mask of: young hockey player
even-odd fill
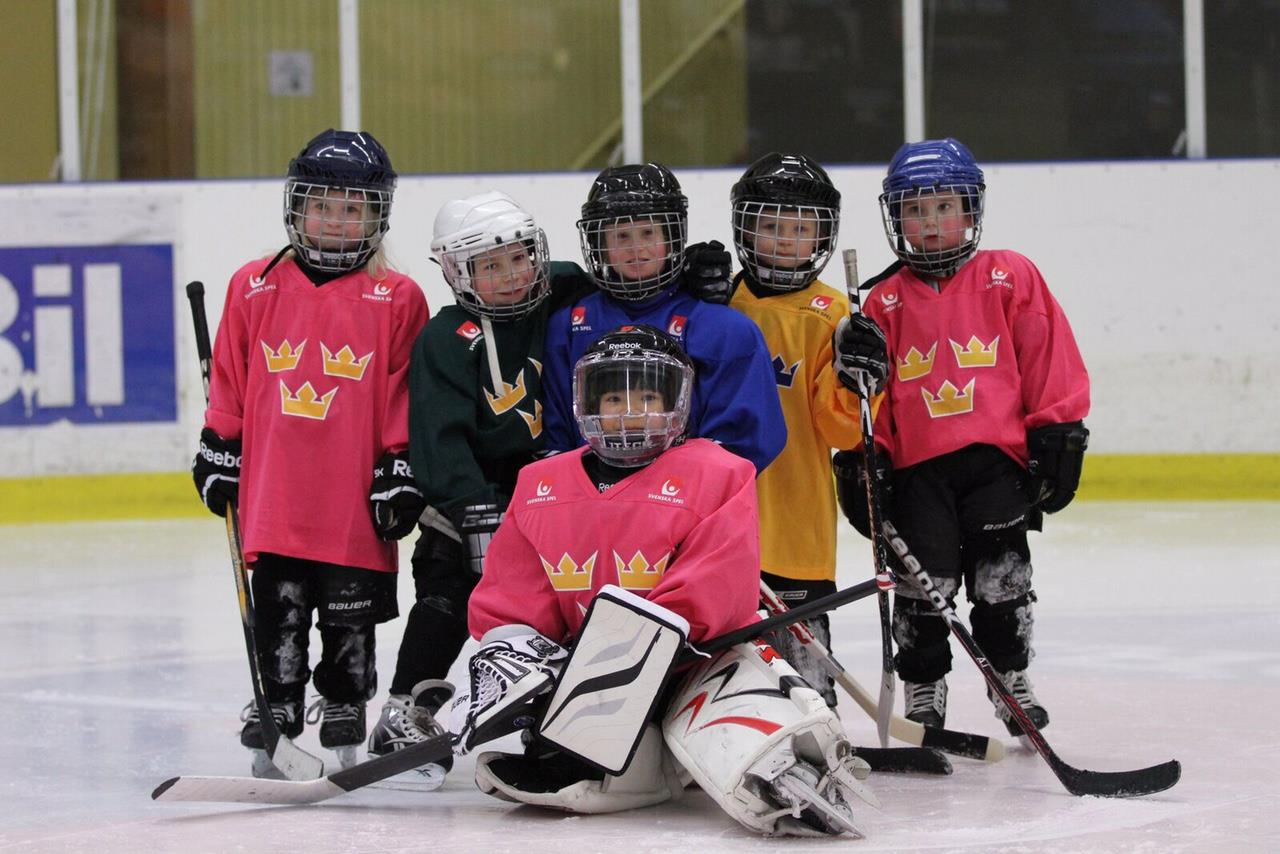
[[[408,615],[389,698],[369,738],[369,753],[381,756],[441,732],[434,715],[451,696],[453,687],[443,680],[467,639],[466,609],[471,590],[480,579],[485,550],[506,509],[519,471],[542,448],[541,361],[550,294],[546,236],[527,212],[502,192],[488,192],[446,203],[436,216],[432,250],[458,303],[440,310],[421,333],[414,347],[410,375],[410,458],[429,508],[413,557],[415,602]],[[442,784],[448,763],[407,773],[401,781],[430,789]]]
[[[841,198],[823,167],[803,155],[770,153],[750,166],[731,190],[733,239],[743,270],[737,275],[731,306],[752,319],[761,330],[772,357],[777,389],[787,426],[787,446],[757,480],[763,579],[790,607],[835,591],[836,523],[836,490],[821,488],[830,483],[831,449],[850,448],[861,442],[858,398],[839,383],[832,367],[832,334],[839,320],[848,314],[847,296],[817,279],[835,250]],[[787,630],[773,633],[769,640],[806,679],[821,691],[829,705],[836,706],[834,683],[818,659]],[[808,622],[824,646],[830,648],[829,624],[826,615]]]
[[[739,823],[762,833],[827,834],[853,830],[848,795],[870,796],[856,778],[866,776],[866,764],[853,757],[835,714],[766,644],[741,644],[696,667],[663,702],[656,695],[667,665],[646,679],[648,655],[619,624],[585,616],[598,593],[642,613],[641,625],[675,625],[693,644],[755,621],[759,575],[754,470],[750,463],[701,438],[685,441],[696,370],[675,341],[652,327],[638,325],[602,336],[577,363],[573,379],[574,413],[588,447],[535,462],[521,471],[507,515],[492,542],[484,575],[470,598],[469,627],[482,646],[471,661],[471,694],[455,703],[453,718],[464,750],[496,735],[485,727],[547,690],[566,657],[565,646],[578,643],[586,669],[630,646],[642,659],[609,679],[582,680],[569,694],[629,687],[614,695],[605,729],[635,755],[615,777],[531,738],[525,754],[486,753],[478,756],[476,778],[481,790],[507,800],[585,813],[609,812],[656,804],[678,795],[677,762]],[[598,712],[565,723],[571,740],[596,731]],[[595,752],[602,747],[594,735],[586,736]],[[619,733],[623,718],[634,725]]]
[[[984,211],[985,179],[968,148],[950,138],[905,144],[891,160],[880,201],[887,238],[900,261],[875,280],[862,315],[841,322],[835,337],[835,364],[843,382],[855,389],[860,374],[872,391],[887,389],[874,431],[885,471],[874,473],[885,497],[885,510],[949,604],[963,581],[971,602],[972,635],[1038,728],[1050,720],[1028,681],[1035,596],[1027,537],[1028,525],[1038,529],[1039,513],[1063,510],[1077,489],[1088,433],[1082,422],[1089,410],[1089,379],[1066,318],[1033,263],[1015,251],[978,249]],[[895,601],[894,630],[908,719],[940,727],[946,715],[946,675],[951,666],[948,627],[905,572]],[[865,528],[866,512],[860,453],[843,457],[842,503],[852,522]],[[997,715],[1014,735],[1022,732],[995,697]]]
[[[203,501],[219,516],[238,503],[246,561],[251,565],[256,639],[265,691],[273,719],[287,738],[301,734],[312,611],[317,611],[323,652],[314,672],[321,723],[320,741],[349,765],[365,735],[365,703],[376,692],[375,625],[396,617],[397,540],[412,529],[423,507],[408,464],[408,371],[411,348],[428,315],[424,294],[414,281],[387,268],[379,249],[388,221],[396,176],[385,149],[369,134],[328,130],[313,139],[289,165],[283,208],[289,245],[273,258],[250,261],[231,278],[215,344],[208,406],[192,473]],[[269,773],[257,708],[251,702],[240,743],[255,751],[254,773]]]
[[[620,326],[649,324],[676,338],[698,369],[689,422],[690,435],[712,439],[763,470],[783,448],[787,437],[768,351],[756,325],[727,307],[702,301],[683,289],[688,204],[673,173],[658,163],[609,167],[596,177],[578,223],[585,264],[599,290],[554,313],[548,326],[545,367],[547,449],[562,452],[585,442],[574,420],[571,399],[571,376],[574,364],[598,337]]]

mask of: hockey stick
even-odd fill
[[[944,620],[978,667],[992,692],[998,697],[1032,744],[1069,792],[1077,796],[1122,797],[1142,796],[1166,790],[1179,782],[1181,765],[1175,760],[1141,769],[1117,772],[1100,772],[1074,768],[1059,758],[997,673],[957,615],[934,585],[932,580],[890,521],[882,520],[882,528],[885,538]]]
[[[866,498],[868,510],[869,530],[873,533],[872,540],[873,565],[879,589],[877,597],[881,630],[882,668],[880,690],[875,719],[882,748],[888,746],[895,691],[891,612],[889,592],[896,582],[888,564],[884,541],[877,533],[882,515],[875,479],[876,465],[876,452],[872,435],[872,421],[869,388],[859,379],[859,406],[864,458]],[[843,255],[850,316],[861,312],[858,288],[857,259],[856,249],[845,249]]]
[[[1000,740],[973,734],[926,726],[895,714],[890,719],[889,734],[896,739],[920,747],[933,749],[959,756],[991,762],[999,761],[1005,754],[1005,748]],[[817,657],[835,680],[854,700],[869,717],[875,718],[877,707],[873,698],[834,657],[812,632],[804,621],[791,623],[788,628],[801,644]],[[762,580],[761,598],[770,613],[783,613],[788,610],[785,604]],[[864,755],[866,748],[859,748],[859,755]]]
[[[165,780],[151,793],[152,800],[279,804],[303,804],[320,802],[429,763],[437,763],[453,754],[454,735],[446,733],[317,779],[305,780],[272,780],[249,777],[181,776]],[[873,594],[876,590],[875,580],[868,580],[804,604],[786,613],[775,615],[703,642],[697,650],[688,650],[677,660],[677,667],[695,663],[709,654],[723,650],[803,619],[809,618]],[[497,720],[491,722],[490,740],[517,730],[516,720],[529,714],[527,706],[510,709],[505,733]]]
[[[255,702],[266,752],[272,762],[288,780],[299,781],[319,778],[323,772],[323,761],[298,747],[281,733],[271,713],[270,706],[265,697],[264,684],[260,673],[254,632],[255,620],[249,589],[248,573],[244,558],[237,508],[228,501],[225,521]],[[196,345],[206,405],[209,400],[212,356],[208,325],[204,304],[204,287],[200,281],[192,281],[185,287],[194,323]]]

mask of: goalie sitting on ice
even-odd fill
[[[759,557],[754,466],[705,439],[685,439],[694,370],[678,343],[652,327],[636,326],[606,334],[576,363],[573,380],[574,412],[588,446],[533,463],[522,469],[506,518],[494,536],[469,607],[469,629],[482,645],[470,662],[470,695],[457,699],[451,712],[460,752],[540,719],[536,734],[526,729],[524,754],[482,753],[475,774],[480,789],[501,799],[582,813],[604,813],[658,804],[680,794],[682,768],[735,820],[760,834],[858,834],[849,804],[854,795],[877,804],[861,781],[870,769],[853,755],[840,723],[815,690],[764,642],[739,644],[699,664],[666,687],[666,678],[680,648],[747,625],[757,620]]]

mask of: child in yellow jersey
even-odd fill
[[[858,399],[838,382],[831,365],[832,335],[838,321],[849,312],[846,296],[817,279],[835,249],[841,196],[822,167],[804,155],[769,153],[750,166],[732,189],[734,245],[744,269],[737,276],[730,306],[752,318],[762,330],[772,361],[788,434],[785,450],[757,477],[763,579],[790,607],[835,591],[836,503],[830,464],[832,449],[852,448],[861,441]],[[833,683],[819,661],[785,631],[770,637],[771,642],[832,707],[836,702]],[[809,622],[823,644],[830,646],[828,619],[824,616]]]

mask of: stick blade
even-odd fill
[[[1072,795],[1122,798],[1143,796],[1167,790],[1180,781],[1181,767],[1179,761],[1171,760],[1164,763],[1141,769],[1118,772],[1105,772],[1076,769],[1060,761],[1052,768],[1065,787]]]
[[[854,752],[856,756],[865,760],[874,772],[899,773],[915,773],[949,776],[953,771],[951,763],[942,753],[935,749],[915,747],[899,748],[875,748],[857,747]]]
[[[269,754],[272,763],[289,781],[303,781],[319,779],[324,773],[324,764],[322,760],[303,750],[286,737],[280,736]]]
[[[931,727],[923,727],[923,737],[918,743],[924,747],[934,748],[953,755],[990,762],[1000,761],[1005,755],[1005,746],[1000,740],[979,735]]]
[[[152,800],[171,802],[207,802],[290,805],[317,803],[347,791],[325,778],[303,781],[273,780],[243,777],[180,776],[164,781],[152,793]]]

